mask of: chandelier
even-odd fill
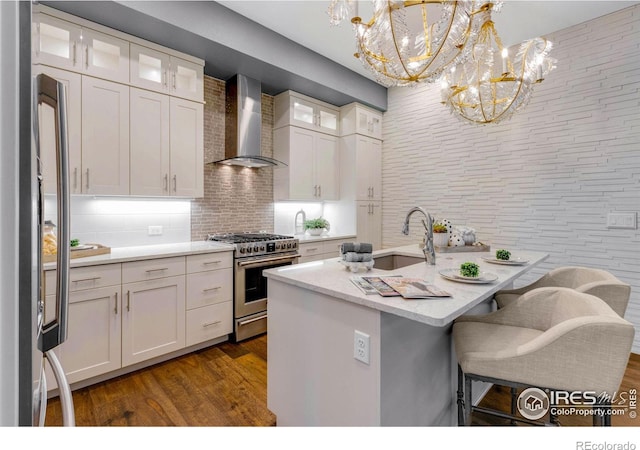
[[[528,103],[535,85],[542,82],[547,74],[555,68],[555,60],[547,56],[552,46],[551,42],[539,37],[521,43],[513,60],[509,58],[508,51],[503,45],[491,19],[492,4],[484,4],[479,13],[481,24],[477,40],[472,46],[469,59],[465,62],[457,64],[442,74],[441,81],[442,103],[449,106],[452,113],[462,120],[477,124],[496,123],[508,119]]]
[[[379,83],[388,87],[413,85],[417,82],[435,82],[447,67],[464,61],[468,56],[471,48],[467,43],[477,35],[480,23],[474,19],[475,13],[485,1],[468,0],[464,1],[430,0],[373,0],[373,16],[369,22],[364,23],[358,15],[358,2],[354,0],[331,0],[328,12],[330,17],[330,22],[335,25],[350,17],[355,30],[357,51],[354,55],[372,72]]]

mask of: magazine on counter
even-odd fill
[[[395,290],[380,277],[362,277],[362,280],[366,281],[376,290],[378,294],[384,297],[398,296],[402,295]],[[392,279],[396,278],[401,276],[388,276],[384,278]]]
[[[379,277],[372,277],[352,276],[350,279],[354,285],[358,287],[361,291],[367,295],[376,294],[387,296],[398,296],[399,294],[395,291],[393,289],[389,290],[389,286],[384,283],[380,281]],[[387,294],[381,294],[378,288],[382,289]],[[399,277],[399,275],[394,276],[390,276],[389,278],[394,277]],[[368,281],[369,279],[374,280],[373,282]]]
[[[424,280],[416,278],[394,277],[381,277],[380,280],[398,293],[405,299],[431,299],[451,297],[451,294],[433,285],[428,283]]]

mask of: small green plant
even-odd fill
[[[509,260],[511,255],[509,251],[502,249],[500,249],[496,251],[496,259],[501,260]]]
[[[79,240],[77,239],[71,239],[70,242],[70,247],[75,247],[79,245]]]
[[[329,226],[329,222],[325,219],[321,217],[319,218],[312,219],[304,221],[304,228],[305,230],[310,229],[321,229],[328,228]]]
[[[461,264],[460,269],[460,273],[462,276],[469,277],[478,277],[479,275],[479,267],[476,263],[470,262],[465,262]]]
[[[448,231],[446,225],[442,224],[434,224],[433,227],[433,232],[436,233],[445,233]]]

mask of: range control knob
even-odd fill
[[[279,243],[275,243],[275,248],[276,250],[280,248],[280,244]]]
[[[261,251],[265,251],[265,246],[261,246],[260,249]]]
[[[291,243],[287,243],[287,248],[291,248],[292,246],[292,244]]]
[[[252,248],[251,247],[247,247],[246,249],[247,253],[251,253],[252,252]]]
[[[245,253],[245,248],[243,247],[242,246],[239,250],[239,251],[241,254]]]
[[[297,243],[295,242],[292,244],[293,248],[296,248],[297,247]]]
[[[254,248],[254,252],[258,252],[260,251],[260,247],[259,246],[255,246]]]

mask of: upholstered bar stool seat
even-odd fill
[[[606,393],[612,396],[618,390],[626,368],[634,336],[634,327],[615,312],[599,298],[567,288],[548,288],[539,288],[523,294],[503,308],[487,315],[469,315],[460,317],[454,322],[453,331],[454,344],[460,370],[459,390],[462,390],[462,378],[465,382],[464,397],[459,393],[459,421],[468,423],[472,409],[471,403],[471,380],[476,379],[513,387],[535,387],[566,391],[594,391],[598,394]]]
[[[574,289],[581,292],[593,295],[600,298],[623,318],[630,298],[630,286],[617,278],[609,272],[599,269],[583,267],[570,266],[553,269],[532,284],[516,289],[499,291],[494,295],[498,308],[502,308],[516,299],[523,294],[537,288],[544,287],[562,287]]]

